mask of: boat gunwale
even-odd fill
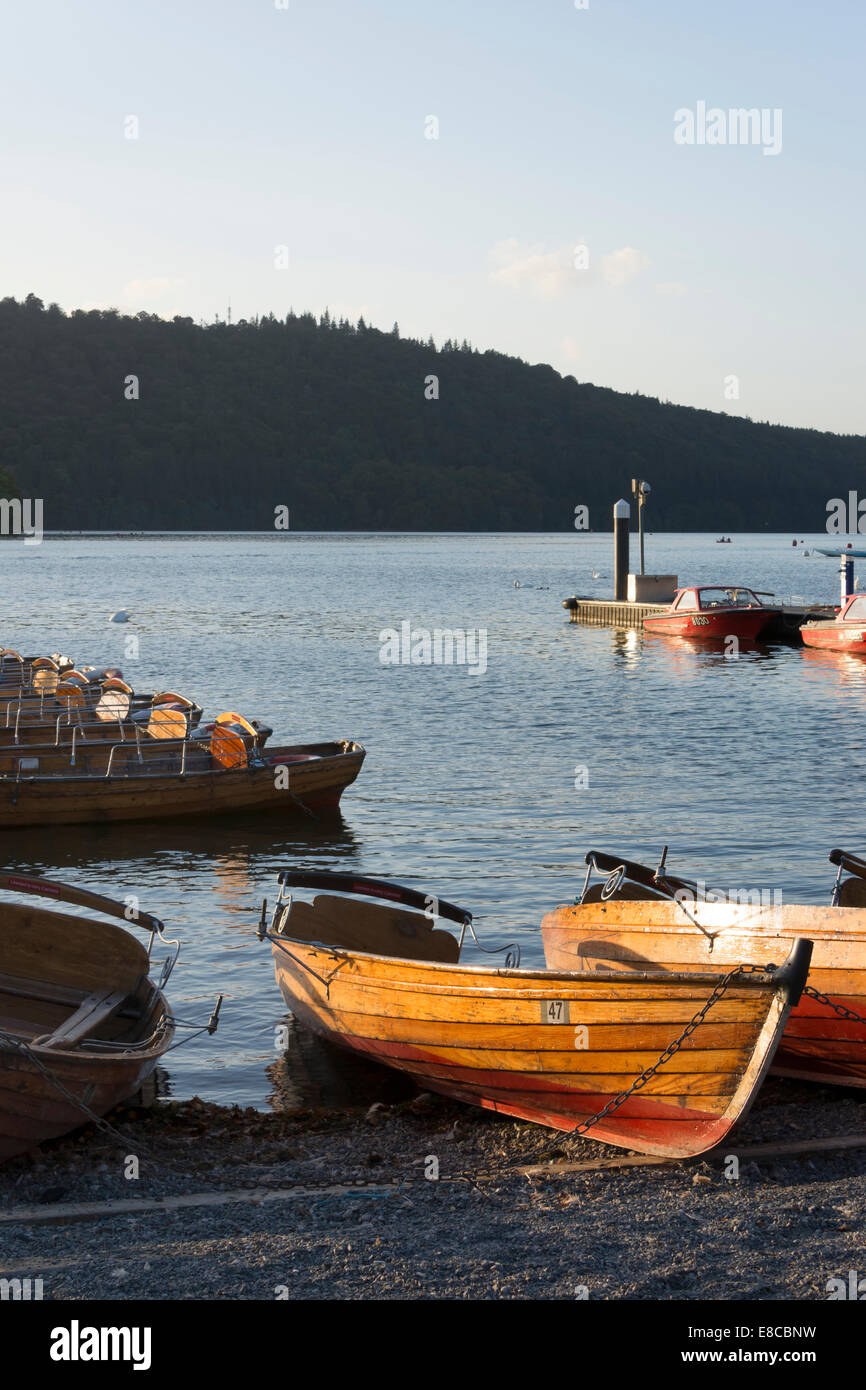
[[[760,906],[745,904],[705,902],[704,906],[716,910],[713,915],[722,916],[725,909],[740,908],[753,914],[747,919],[717,926],[709,916],[703,920],[670,922],[641,920],[627,921],[609,919],[607,923],[599,919],[605,909],[615,904],[627,904],[631,912],[636,908],[649,909],[654,913],[661,909],[671,913],[676,909],[683,911],[672,899],[620,899],[612,898],[605,902],[559,904],[543,916],[540,930],[606,930],[622,933],[703,936],[709,932],[714,942],[726,937],[750,934],[783,938],[790,932],[818,940],[858,943],[866,943],[866,908],[817,904],[787,904]],[[864,925],[855,931],[842,924],[836,927],[821,926],[820,915],[825,913],[858,915],[864,919]],[[560,924],[550,920],[562,913],[576,913],[583,910],[594,919],[582,928],[578,922],[565,920]],[[796,913],[820,914],[815,921],[786,924],[778,921],[778,914],[792,914]],[[695,905],[690,899],[683,906],[691,911]],[[760,920],[765,913],[767,921]]]
[[[312,752],[318,747],[338,748],[340,742],[352,743],[352,747],[331,753],[319,755],[315,760],[317,767],[328,767],[343,759],[366,756],[366,748],[354,740],[340,740],[325,744],[266,746],[267,757],[262,762],[241,767],[214,767],[171,772],[154,772],[106,775],[99,772],[69,775],[65,772],[25,774],[0,773],[0,787],[17,786],[76,786],[99,787],[111,785],[133,786],[161,781],[173,785],[189,783],[195,779],[236,776],[266,772],[272,774],[280,765],[278,761],[271,761],[282,753]],[[116,746],[126,749],[135,749],[135,740],[125,740]],[[23,756],[28,756],[25,745],[21,745]],[[309,763],[296,765],[309,768]],[[86,745],[81,745],[81,750],[86,752]],[[153,747],[160,746],[155,739]]]
[[[689,987],[693,983],[714,986],[719,985],[720,973],[708,971],[665,971],[661,969],[647,972],[594,970],[568,972],[544,969],[511,968],[418,960],[346,949],[320,942],[316,943],[269,931],[262,938],[271,941],[272,948],[288,942],[295,948],[326,954],[329,958],[345,961],[356,960],[396,965],[444,973],[463,973],[498,980],[558,980],[582,984],[596,983],[603,985],[624,983]],[[753,988],[776,989],[774,972],[751,971],[729,989]],[[413,988],[417,986],[394,981],[384,981],[377,987],[396,988]],[[460,986],[446,987],[450,993],[460,993]]]

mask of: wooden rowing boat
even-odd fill
[[[343,790],[356,779],[366,756],[363,746],[351,740],[279,747],[253,752],[232,730],[224,730],[204,746],[189,740],[150,749],[141,760],[137,744],[118,743],[103,770],[101,764],[90,772],[68,762],[63,770],[45,772],[27,768],[27,758],[19,759],[18,771],[0,774],[0,829],[98,822],[153,820],[173,817],[266,812],[287,815],[309,812],[317,816],[337,811]]]
[[[52,742],[69,742],[90,730],[97,730],[108,725],[117,728],[129,725],[148,723],[153,733],[156,722],[165,725],[164,737],[178,737],[196,727],[202,716],[201,707],[188,698],[171,691],[136,695],[127,684],[112,678],[95,686],[64,682],[52,691],[42,691],[37,695],[0,695],[0,739],[3,743]]]
[[[174,1040],[175,1029],[162,988],[173,964],[171,960],[158,984],[150,979],[150,949],[116,924],[33,905],[4,901],[0,907],[0,1162],[102,1116],[139,1089]],[[129,910],[124,904],[46,879],[1,873],[0,886],[9,892],[32,894],[129,921]],[[140,911],[134,921],[154,938],[162,935],[162,922]]]
[[[723,641],[731,637],[746,641],[755,641],[780,610],[763,605],[759,597],[750,589],[739,586],[694,586],[678,590],[669,608],[664,613],[644,616],[645,631],[666,635],[686,636],[693,639]]]
[[[662,969],[673,972],[692,969],[722,973],[738,962],[763,963],[786,955],[794,939],[804,935],[815,943],[807,989],[792,1012],[772,1067],[778,1074],[819,1082],[866,1088],[866,862],[837,849],[829,856],[839,870],[831,906],[783,904],[756,889],[724,894],[670,874],[662,862],[657,870],[608,854],[587,854],[588,872],[580,904],[556,907],[541,923],[546,964],[552,969],[631,970]],[[593,868],[607,877],[604,884],[589,881]],[[826,1002],[815,998],[810,989],[825,997]]]
[[[239,721],[250,749],[264,747],[274,731],[260,720],[247,721],[233,712],[224,712],[213,721],[192,726],[188,712],[172,707],[157,706],[146,712],[141,720],[133,718],[113,724],[105,721],[42,727],[40,740],[35,739],[33,729],[27,729],[25,737],[15,737],[0,727],[0,773],[15,773],[23,765],[25,771],[60,772],[77,765],[90,775],[104,773],[114,748],[121,743],[134,744],[144,760],[151,757],[162,758],[185,742],[208,745],[212,741],[221,725]]]
[[[660,1066],[660,1056],[680,1035],[721,982],[711,972],[525,970],[513,958],[500,967],[461,965],[459,957],[472,914],[431,896],[387,882],[340,874],[285,871],[280,877],[280,894],[268,930],[263,909],[259,935],[271,942],[277,984],[299,1023],[336,1042],[412,1075],[420,1085],[481,1107],[571,1132],[610,1107],[591,1129],[592,1137],[642,1152],[686,1157],[717,1145],[746,1110],[771,1061],[789,1011],[805,980],[811,948],[808,942],[796,943],[782,969],[735,975],[693,1034]],[[310,903],[291,896],[290,887],[320,890]],[[435,925],[439,919],[461,926],[460,939]],[[636,1092],[621,1098],[648,1069],[657,1067]]]
[[[53,685],[67,673],[75,670],[74,664],[70,659],[58,654],[49,657],[45,656],[23,657],[13,649],[0,649],[0,688],[32,686],[40,687]]]

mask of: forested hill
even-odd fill
[[[292,529],[571,530],[576,504],[588,505],[593,529],[609,529],[612,501],[627,493],[633,474],[652,482],[652,529],[823,530],[827,502],[866,480],[865,439],[761,424],[578,383],[544,366],[450,342],[440,347],[342,321],[303,315],[200,327],[189,318],[125,317],[113,310],[65,313],[30,294],[25,302],[0,300],[0,470],[10,471],[22,496],[43,498],[45,529],[273,528],[276,507],[289,507]],[[438,377],[438,399],[426,399],[431,390],[429,377]]]

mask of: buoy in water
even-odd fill
[[[129,614],[128,610],[122,608],[115,611],[110,617],[110,621],[116,623],[124,623],[129,621]]]

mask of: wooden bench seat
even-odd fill
[[[114,1013],[128,996],[125,991],[101,990],[88,995],[73,1014],[51,1035],[35,1040],[43,1047],[55,1049],[66,1049],[74,1047],[81,1039],[94,1031]]]
[[[45,1003],[79,1005],[86,996],[87,991],[49,982],[32,980],[24,977],[0,974],[0,993],[17,998],[30,999]]]

